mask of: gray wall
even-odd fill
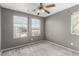
[[[1,6],[0,8],[0,51],[1,49]]]
[[[46,17],[45,26],[46,32],[45,30],[46,34],[46,38],[51,41],[55,43],[59,44],[72,49],[79,51],[79,36],[75,35],[72,35],[71,32],[71,14],[76,11],[79,11],[79,5],[72,7],[68,9],[64,10],[60,12],[50,16],[47,18]],[[74,44],[72,47],[71,43],[75,43]]]
[[[29,42],[32,42],[31,39],[27,38],[15,39],[13,39],[13,15],[15,15],[27,17],[29,16],[29,20],[32,16],[33,17],[41,19],[41,29],[42,27],[41,31],[42,31],[41,35],[41,39],[35,39],[32,41],[42,40],[44,36],[44,28],[43,30],[44,26],[44,22],[43,18],[42,18],[35,16],[31,15],[21,12],[16,11],[3,8],[2,9],[2,22],[1,20],[2,24],[2,47],[1,45],[2,49],[4,49],[14,47],[16,46],[25,44]]]

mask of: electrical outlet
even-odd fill
[[[72,42],[69,44],[72,46],[75,44]]]

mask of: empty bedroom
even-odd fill
[[[79,56],[79,4],[75,3],[0,3],[0,55],[3,56]]]

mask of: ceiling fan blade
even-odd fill
[[[49,14],[50,12],[44,8],[43,9],[44,11]]]
[[[56,7],[55,6],[55,4],[49,4],[51,5],[47,5],[46,8]]]

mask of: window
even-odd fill
[[[25,17],[17,16],[12,17],[14,18],[14,38],[18,38],[27,37],[28,29],[28,19]]]
[[[40,36],[40,20],[38,19],[32,19],[32,36]]]
[[[77,35],[79,35],[79,11],[74,13],[73,13],[71,17],[71,33]]]

